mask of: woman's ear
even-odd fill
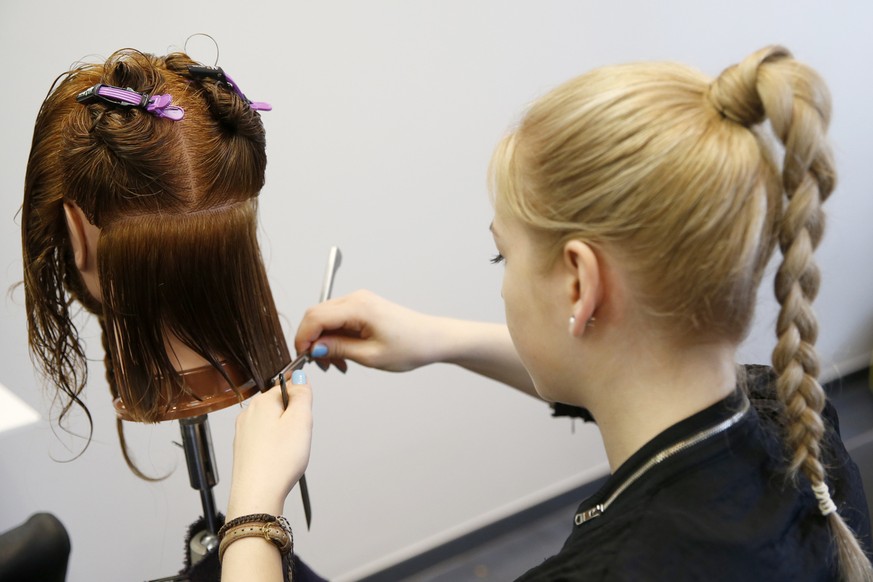
[[[563,250],[563,257],[564,265],[570,276],[569,300],[571,304],[571,315],[570,331],[571,335],[578,337],[584,334],[586,328],[591,322],[603,296],[603,281],[600,262],[597,254],[590,245],[580,240],[572,240],[565,243]]]

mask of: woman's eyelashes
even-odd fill
[[[491,264],[496,264],[500,263],[504,261],[504,258],[502,254],[498,253],[491,258],[490,261]]]

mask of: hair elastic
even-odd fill
[[[190,74],[196,77],[203,77],[214,78],[219,82],[231,88],[231,90],[247,103],[251,109],[258,111],[268,111],[272,110],[272,106],[268,103],[264,102],[254,102],[247,98],[238,85],[230,76],[225,73],[221,67],[204,65],[189,65],[188,70]]]
[[[166,118],[176,121],[181,120],[184,116],[184,110],[180,107],[172,105],[172,98],[169,94],[151,95],[147,93],[141,93],[129,88],[126,89],[104,84],[97,84],[77,94],[76,101],[83,104],[89,104],[99,100],[109,104],[125,107],[135,107],[143,109],[157,117]]]
[[[818,507],[823,516],[826,516],[837,511],[837,508],[830,495],[827,485],[823,482],[812,484],[811,487],[818,501]]]

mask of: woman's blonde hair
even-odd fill
[[[835,169],[826,134],[831,110],[829,90],[816,72],[796,60],[783,47],[767,47],[724,71],[715,81],[688,67],[670,63],[641,63],[598,69],[565,83],[534,103],[518,127],[498,144],[491,167],[492,192],[539,237],[557,248],[570,238],[581,238],[621,256],[639,306],[657,329],[679,341],[742,341],[753,317],[757,288],[777,242],[784,256],[776,277],[776,295],[781,307],[777,325],[778,342],[773,354],[779,400],[783,403],[790,478],[802,473],[819,489],[827,482],[820,449],[824,426],[820,415],[826,399],[818,380],[819,362],[814,346],[818,326],[811,306],[821,280],[812,255],[822,236],[824,221],[821,204],[835,188]],[[842,575],[849,580],[873,580],[873,571],[856,538],[837,512],[827,515],[837,544]],[[781,166],[777,162],[771,132],[785,148]],[[770,133],[761,125],[769,119]]]
[[[194,75],[188,67],[199,65],[182,52],[160,57],[123,49],[101,63],[84,64],[61,76],[43,103],[37,118],[26,174],[22,212],[24,276],[30,347],[37,364],[56,388],[62,402],[61,421],[74,404],[88,411],[80,396],[88,378],[85,351],[72,317],[73,299],[98,316],[102,327],[107,379],[113,397],[120,396],[132,420],[155,423],[188,389],[167,353],[165,339],[168,330],[203,357],[233,386],[221,363],[231,365],[262,390],[290,358],[278,318],[257,241],[257,198],[264,182],[266,164],[265,131],[259,115],[243,97],[217,78]],[[75,203],[99,229],[98,266],[102,303],[90,295],[75,264],[65,218],[64,203]],[[99,83],[149,94],[170,94],[174,105],[184,109],[184,118],[176,122],[156,116],[142,108],[77,102],[77,94]],[[118,425],[125,457],[139,475],[127,456],[120,420]]]

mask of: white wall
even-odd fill
[[[491,216],[485,189],[485,170],[494,144],[530,100],[556,84],[591,67],[632,60],[675,59],[714,73],[767,43],[783,43],[822,72],[834,93],[833,139],[841,172],[840,187],[828,204],[831,227],[819,254],[825,279],[817,307],[822,322],[820,341],[829,377],[864,366],[873,346],[873,272],[868,261],[873,244],[873,187],[870,58],[873,9],[869,3],[747,0],[713,3],[696,1],[470,1],[178,2],[151,4],[5,0],[0,6],[0,53],[6,55],[0,101],[4,128],[0,145],[0,289],[21,280],[18,210],[34,116],[52,80],[75,60],[128,46],[159,53],[181,46],[189,33],[207,31],[221,43],[221,62],[253,99],[271,101],[275,110],[264,114],[270,160],[262,204],[263,239],[277,300],[291,335],[304,309],[317,298],[329,246],[340,245],[346,259],[336,278],[335,295],[366,287],[420,310],[500,322],[499,268],[487,264],[493,249],[487,229]],[[391,376],[354,366],[346,376],[309,369],[316,392],[316,433],[309,477],[314,509],[313,531],[306,532],[296,493],[288,503],[299,551],[320,573],[337,580],[352,580],[605,473],[604,457],[595,429],[550,419],[547,408],[533,400],[445,365]],[[96,326],[85,327],[94,364],[86,397],[96,422],[91,446],[77,459],[83,440],[51,428],[51,402],[28,362],[23,296],[19,288],[0,303],[0,382],[44,414],[43,422],[0,435],[0,530],[16,525],[36,509],[54,511],[72,533],[73,549],[69,580],[141,580],[169,575],[180,567],[185,526],[200,514],[199,497],[188,485],[176,424],[130,427],[131,448],[144,466],[173,474],[160,484],[143,483],[128,473],[118,452]],[[221,477],[216,493],[221,508],[227,496],[234,409],[210,415]],[[767,282],[764,305],[745,352],[748,360],[767,361],[772,344],[774,313]],[[193,56],[211,62],[210,45],[198,42]],[[70,427],[80,435],[86,426],[80,414]]]

